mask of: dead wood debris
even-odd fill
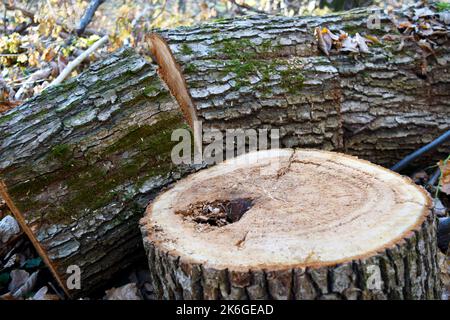
[[[436,56],[436,50],[441,40],[447,38],[450,32],[450,11],[439,12],[439,8],[433,7],[433,11],[429,6],[413,8],[403,17],[397,18],[395,15],[389,16],[397,28],[379,39],[375,35],[367,34],[362,35],[358,33],[352,35],[342,30],[331,30],[326,27],[317,27],[314,32],[319,48],[324,54],[328,56],[333,53],[367,54],[371,53],[370,45],[384,45],[384,42],[397,41],[400,43],[396,51],[402,51],[407,41],[415,43],[423,58],[421,69],[422,74],[426,76],[427,62],[427,57],[432,56]]]
[[[204,231],[211,230],[215,227],[221,227],[239,221],[245,213],[251,208],[253,204],[251,199],[243,198],[242,199],[222,200],[217,200],[210,202],[205,201],[192,204],[190,204],[187,210],[178,211],[176,214],[182,215],[185,220],[197,223],[197,231]]]

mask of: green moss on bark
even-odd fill
[[[64,144],[53,147],[48,154],[46,161],[53,163],[60,163],[59,169],[26,182],[15,185],[9,190],[12,197],[20,200],[20,211],[32,213],[28,216],[43,217],[52,223],[63,222],[69,222],[73,219],[99,208],[103,207],[114,201],[121,202],[126,200],[127,188],[139,188],[144,182],[153,177],[167,175],[174,167],[171,161],[170,154],[173,147],[177,142],[171,141],[172,130],[186,126],[182,116],[178,111],[170,114],[159,115],[154,125],[133,126],[127,129],[127,133],[107,148],[99,152],[88,152],[82,157],[76,158],[72,155],[77,153],[77,146]],[[52,188],[56,190],[66,190],[67,194],[59,195],[53,193]],[[89,158],[98,159],[95,163],[89,163]]]

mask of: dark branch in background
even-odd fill
[[[438,167],[434,172],[430,178],[429,177],[428,184],[430,186],[434,186],[440,176],[440,168]]]
[[[76,32],[78,36],[79,36],[84,33],[85,30],[87,26],[91,21],[95,13],[98,8],[105,0],[91,0],[84,14],[79,23],[78,27],[76,28]]]
[[[7,12],[8,8],[7,6],[7,2],[8,1],[4,0],[4,8],[5,6],[4,11],[3,19],[4,25],[4,31],[6,35],[7,32]]]
[[[24,16],[29,18],[32,20],[34,20],[34,13],[24,8],[9,4],[6,0],[5,2],[5,6],[7,10],[16,10],[21,11]]]
[[[398,172],[405,168],[406,167],[412,162],[424,154],[436,148],[445,142],[450,140],[450,130],[449,130],[431,142],[414,152],[410,154],[396,164],[392,167],[391,166],[391,170]]]
[[[439,221],[437,235],[437,241],[439,249],[444,253],[446,253],[449,248],[450,238],[450,217],[445,217],[443,218],[439,218]]]
[[[4,1],[5,11],[4,22],[5,34],[8,33],[14,33],[14,32],[21,33],[27,29],[30,25],[34,24],[34,20],[35,14],[27,9],[10,4],[7,0]],[[11,10],[12,11],[16,10],[21,11],[23,15],[31,20],[31,22],[29,23],[24,21],[18,25],[12,30],[8,32],[7,27],[7,23],[6,14],[7,10]]]
[[[244,3],[239,3],[235,0],[229,0],[231,3],[235,5],[239,8],[244,9],[246,10],[255,12],[261,14],[267,14],[267,12],[258,9]]]

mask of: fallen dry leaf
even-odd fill
[[[431,45],[427,40],[423,39],[422,39],[417,42],[417,43],[424,52],[428,54],[434,54],[434,51]]]
[[[48,288],[49,287],[45,286],[41,288],[34,294],[32,298],[29,298],[29,300],[60,300],[58,296],[51,294],[48,293]]]
[[[324,35],[319,27],[318,26],[315,30],[315,34],[318,41],[318,45],[320,50],[321,50],[328,56],[329,56],[329,52],[331,48],[332,43],[327,42],[327,41],[324,37]]]
[[[414,12],[415,14],[413,18],[415,20],[417,20],[422,17],[434,16],[435,13],[427,7],[423,7],[423,8],[414,9]]]
[[[365,53],[369,53],[369,49],[366,43],[366,39],[363,37],[358,33],[356,33],[355,37],[355,41],[358,45],[360,52]]]
[[[22,286],[26,283],[29,277],[29,273],[24,270],[16,269],[11,271],[10,275],[11,279],[11,281],[8,287],[8,290],[13,294]]]
[[[46,286],[45,286],[41,288],[32,296],[31,300],[45,300],[45,297],[48,291],[48,287]]]
[[[135,283],[130,283],[118,288],[113,288],[109,290],[105,291],[106,295],[105,299],[108,300],[141,300],[143,299]]]
[[[440,191],[448,195],[450,195],[450,161],[444,161],[440,160],[439,165],[441,172],[440,187]]]
[[[439,13],[439,20],[440,20],[446,24],[450,24],[450,12],[448,11],[444,12]]]
[[[349,37],[346,37],[342,42],[342,47],[340,51],[359,53],[358,44],[353,38]]]
[[[381,41],[375,36],[370,35],[366,35],[365,38],[369,41],[373,43],[380,44],[381,44]]]
[[[20,105],[21,102],[15,101],[12,102],[8,101],[9,102],[4,102],[0,103],[0,113],[2,113],[14,108],[19,105]]]
[[[25,283],[18,289],[15,292],[11,291],[14,297],[18,298],[22,298],[29,294],[33,289],[36,283],[39,271],[37,271],[32,274],[32,275],[28,277]]]

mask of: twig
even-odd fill
[[[32,12],[28,10],[18,6],[9,4],[6,0],[5,3],[5,5],[6,9],[11,10],[16,10],[21,11],[23,15],[33,20],[34,21],[35,14]]]
[[[65,298],[63,294],[58,290],[57,289],[52,282],[49,281],[48,283],[49,285],[55,293],[59,298],[61,300],[65,300]]]
[[[167,3],[167,0],[165,0],[164,3],[161,8],[159,13],[154,17],[153,18],[153,22],[157,20],[155,19],[158,19],[165,11]]]
[[[244,3],[239,3],[235,0],[229,0],[230,2],[238,7],[246,10],[255,12],[261,14],[267,14],[267,12],[260,10],[249,5],[243,2]]]
[[[52,71],[52,67],[48,67],[37,71],[32,74],[29,78],[20,88],[16,93],[14,97],[15,100],[22,100],[24,97],[27,91],[38,81],[42,79],[45,79],[49,77]]]
[[[98,40],[90,47],[75,59],[76,60],[71,61],[59,75],[48,87],[54,86],[60,84],[73,70],[75,68],[85,59],[96,50],[107,42],[109,38],[108,36],[104,36]]]
[[[7,0],[5,0],[3,1],[4,5],[4,13],[3,17],[4,23],[4,31],[6,35],[7,32],[7,9],[8,11],[7,4]]]
[[[80,36],[85,30],[87,26],[91,21],[95,13],[95,12],[98,8],[105,0],[91,0],[83,16],[82,17],[78,26],[76,29],[76,33]]]
[[[20,55],[19,53],[6,53],[8,54],[2,53],[4,54],[0,54],[0,57],[16,57]]]
[[[8,95],[9,100],[10,100],[15,97],[14,96],[15,92],[10,85],[6,82],[1,74],[0,75],[0,94],[3,90],[4,93],[6,91]],[[1,204],[2,203],[0,198],[0,204]],[[0,205],[0,209],[1,209],[1,205]],[[0,98],[1,100],[1,95]]]
[[[56,20],[56,18],[57,16],[51,3],[50,0],[47,0],[47,4],[49,8],[49,10],[53,18]]]
[[[442,170],[440,170],[439,179],[435,194],[435,198],[437,198],[441,189],[442,185],[442,181],[444,177],[445,167],[446,169],[447,164],[450,160],[450,155],[443,161]]]
[[[436,148],[443,143],[449,140],[450,140],[450,130],[449,130],[431,142],[407,156],[392,167],[391,166],[391,170],[398,172],[407,167],[410,163],[424,154]]]
[[[436,182],[440,176],[440,168],[438,167],[434,172],[428,181],[428,185],[430,186],[434,186]]]
[[[16,31],[20,33],[31,25],[35,25],[36,24],[35,19],[35,13],[21,7],[19,7],[15,5],[8,4],[4,6],[9,9],[7,10],[16,10],[21,11],[23,15],[31,19],[33,23],[29,24],[26,24],[18,30]],[[63,30],[70,30],[70,29],[65,23],[62,19],[60,19],[55,16],[56,21],[55,22],[55,23],[63,28]]]

